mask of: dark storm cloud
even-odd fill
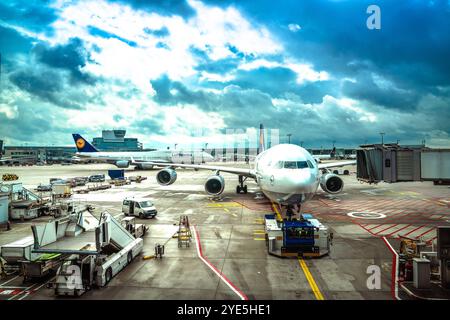
[[[33,50],[37,60],[51,67],[69,71],[72,82],[79,82],[89,84],[94,84],[96,79],[81,70],[89,59],[89,52],[84,48],[82,40],[75,38],[71,38],[67,44],[51,47],[43,43],[37,44]]]
[[[296,83],[297,74],[290,69],[281,67],[270,68],[262,67],[260,68],[247,71],[243,70],[239,70],[236,75],[236,79],[231,82],[241,87],[249,89],[250,88],[254,88],[264,92],[268,92],[273,96],[278,96],[283,93],[294,87],[299,87]]]
[[[162,105],[190,104],[194,104],[204,111],[221,111],[219,104],[218,106],[214,94],[209,93],[202,90],[192,90],[190,89],[180,82],[170,80],[168,76],[164,75],[158,79],[151,81],[152,86],[156,93],[154,100]],[[175,91],[175,93],[171,92]]]
[[[241,61],[240,57],[232,57],[223,59],[215,60],[210,59],[207,52],[203,50],[196,48],[191,48],[190,51],[195,57],[197,61],[198,65],[196,66],[196,70],[209,72],[211,73],[224,74],[233,70],[235,70]]]
[[[5,137],[12,137],[17,140],[22,141],[34,141],[32,140],[42,141],[42,137],[39,138],[41,134],[49,133],[49,128],[56,129],[52,121],[45,112],[38,112],[38,110],[19,104],[17,107],[17,117],[13,118],[8,118],[5,114],[0,112],[0,123],[2,124],[0,127],[0,136]]]
[[[130,5],[131,7],[148,12],[154,12],[166,16],[179,15],[185,18],[189,18],[195,13],[192,7],[184,0],[109,0],[109,2],[114,3],[118,3]]]
[[[57,106],[70,109],[82,109],[85,98],[83,95],[75,96],[65,90],[63,75],[55,70],[49,69],[35,69],[25,68],[20,70],[12,72],[9,76],[9,80],[20,89],[29,93],[45,101],[52,103]]]
[[[164,114],[160,113],[157,114],[150,118],[150,117],[141,118],[135,121],[131,124],[131,129],[133,129],[137,132],[141,132],[139,133],[154,135],[152,134],[158,135],[162,135],[166,134],[166,133],[163,128],[164,122]]]
[[[238,8],[260,22],[276,22],[278,27],[271,30],[282,40],[287,51],[294,56],[299,56],[313,63],[316,69],[327,70],[339,77],[354,76],[358,73],[360,67],[364,68],[368,65],[351,62],[370,61],[378,73],[390,78],[401,87],[408,86],[413,90],[427,91],[428,86],[445,85],[450,84],[450,15],[450,5],[447,0],[425,1],[395,1],[381,0],[375,2],[381,9],[382,22],[381,30],[368,30],[366,26],[367,13],[365,9],[375,1],[368,0],[354,1],[328,1],[324,0],[286,1],[279,5],[273,5],[273,1],[261,0],[256,4],[248,0],[234,2]],[[299,23],[301,30],[295,33],[289,31],[286,27],[290,23]]]
[[[415,109],[420,97],[418,93],[410,90],[406,90],[402,88],[395,88],[391,83],[387,83],[383,86],[382,86],[374,81],[373,75],[368,72],[362,72],[355,77],[356,82],[348,81],[344,81],[342,88],[342,93],[349,97],[357,100],[368,101],[374,104],[389,108],[402,109]]]
[[[20,25],[34,31],[39,32],[51,33],[51,29],[48,25],[56,20],[57,16],[56,12],[47,5],[53,1],[39,0],[25,0],[19,1],[9,0],[0,3],[0,19],[6,22]]]
[[[32,43],[33,39],[23,36],[15,30],[7,28],[0,26],[0,52],[3,60],[11,60],[13,55],[17,53],[21,53],[28,52],[32,47]]]

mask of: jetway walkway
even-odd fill
[[[433,149],[422,146],[401,146],[397,144],[375,144],[373,145],[363,145],[357,152],[357,179],[364,182],[373,183],[384,182],[391,183],[411,181],[432,181],[436,184],[450,184],[450,149]]]

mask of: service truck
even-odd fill
[[[142,219],[143,218],[153,218],[157,215],[157,211],[154,205],[150,199],[140,198],[124,198],[122,205],[122,211],[125,216],[137,216]]]

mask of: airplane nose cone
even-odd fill
[[[299,170],[299,171],[292,174],[290,178],[290,183],[293,190],[291,191],[303,192],[308,191],[314,183],[315,181],[315,176],[308,170]]]

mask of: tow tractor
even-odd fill
[[[265,228],[266,242],[269,254],[281,257],[320,257],[326,255],[330,252],[330,247],[332,244],[333,235],[326,226],[322,224],[310,214],[301,214],[299,220],[295,219],[279,221],[278,222],[274,214],[265,215]]]

